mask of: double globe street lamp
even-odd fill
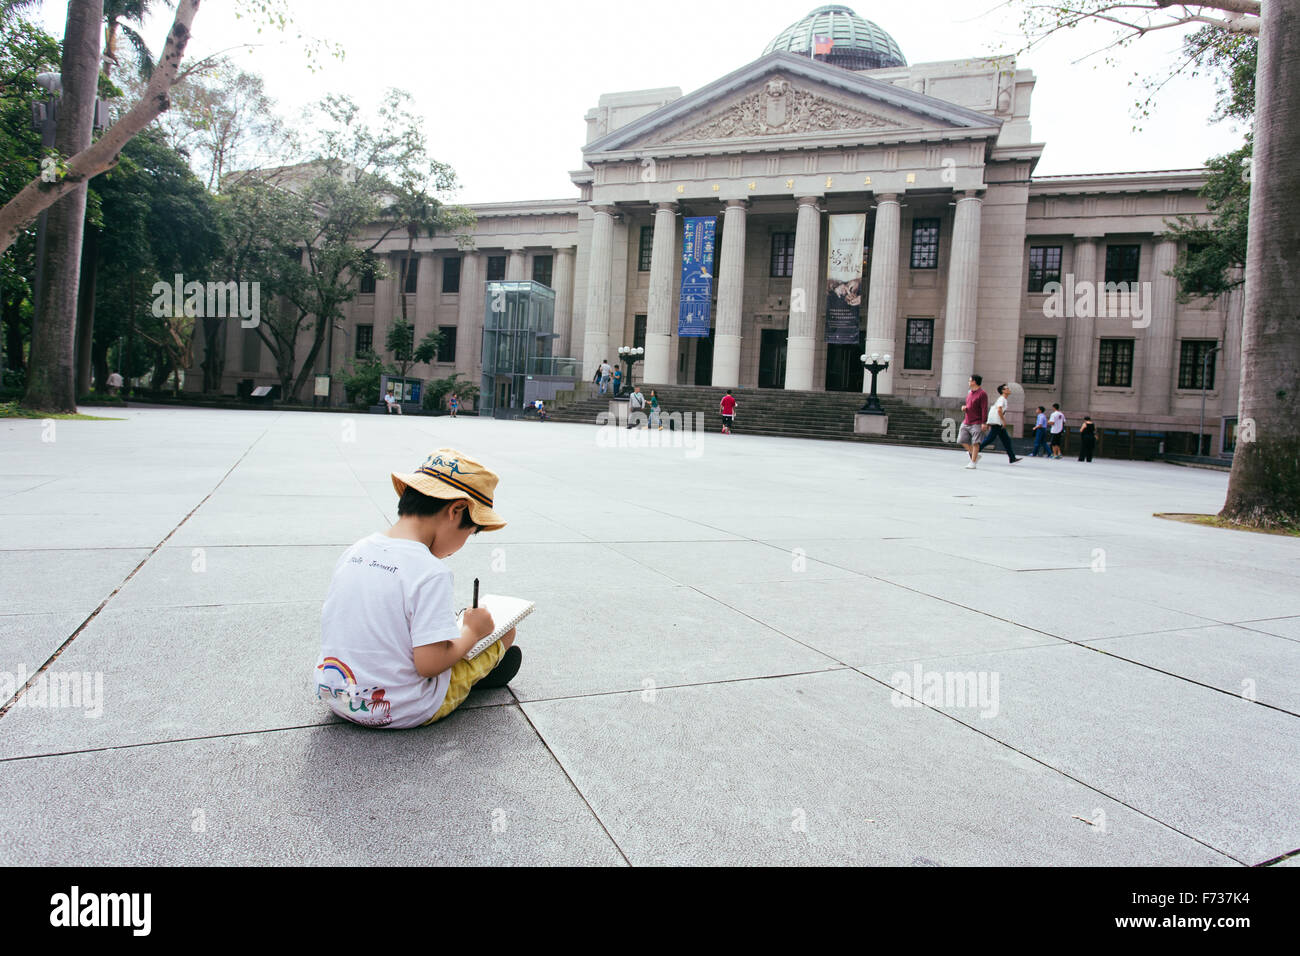
[[[644,359],[645,348],[628,346],[622,346],[617,350],[621,360],[627,363],[628,370],[626,378],[623,384],[623,388],[630,392],[632,385],[634,367],[635,363]]]
[[[878,399],[877,392],[877,377],[880,372],[888,369],[890,365],[891,355],[876,352],[861,355],[860,359],[866,372],[871,374],[871,386],[869,396],[863,407],[859,410],[859,414],[885,415],[886,414]]]

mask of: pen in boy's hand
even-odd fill
[[[476,608],[478,607],[479,587],[479,580],[477,577],[474,582],[472,607]]]

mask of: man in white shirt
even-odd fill
[[[108,377],[106,383],[110,394],[116,396],[125,381],[118,371],[113,371]]]
[[[634,386],[634,390],[629,397],[628,424],[629,429],[645,424],[646,418],[644,411],[645,400],[639,386]]]
[[[1052,453],[1051,457],[1055,459],[1062,459],[1064,431],[1066,424],[1066,418],[1061,411],[1058,402],[1052,405],[1054,411],[1049,417],[1050,439]]]
[[[1009,432],[1005,412],[1009,404],[1009,387],[1005,383],[998,387],[998,398],[994,404],[990,406],[987,421],[990,430],[988,435],[981,444],[981,449],[998,439],[1009,457],[1009,463],[1018,463],[1021,459],[1014,454]]]
[[[389,415],[395,411],[400,415],[402,414],[402,408],[400,403],[396,399],[391,385],[384,397]]]

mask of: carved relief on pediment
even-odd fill
[[[795,133],[810,133],[852,130],[902,128],[902,124],[888,118],[829,100],[810,91],[795,88],[783,77],[777,76],[770,79],[763,88],[735,103],[721,115],[687,129],[671,137],[667,142],[682,142]]]

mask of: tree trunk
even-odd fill
[[[83,229],[87,195],[86,179],[49,207],[46,231],[46,262],[42,277],[41,314],[35,318],[27,389],[23,404],[32,409],[55,412],[76,412],[75,335]],[[73,156],[90,147],[94,107],[99,69],[103,0],[69,0],[62,59],[62,95],[60,99],[55,145],[62,156]]]
[[[112,343],[101,338],[94,341],[92,347],[92,360],[94,375],[94,380],[102,386],[106,383],[109,374],[108,363],[108,352]]]
[[[1244,302],[1238,436],[1226,501],[1220,517],[1255,527],[1300,527],[1300,319],[1296,312],[1300,294],[1300,134],[1300,0],[1271,0],[1262,7],[1256,87],[1256,110]]]
[[[92,382],[92,353],[98,253],[98,231],[92,226],[88,228],[83,224],[83,242],[79,280],[77,329],[76,337],[77,349],[77,396],[89,394],[94,383],[103,388],[103,379]]]
[[[204,394],[219,394],[224,375],[225,322],[218,318],[205,317],[203,321],[204,335],[204,355],[202,366],[204,378],[203,383]]]

